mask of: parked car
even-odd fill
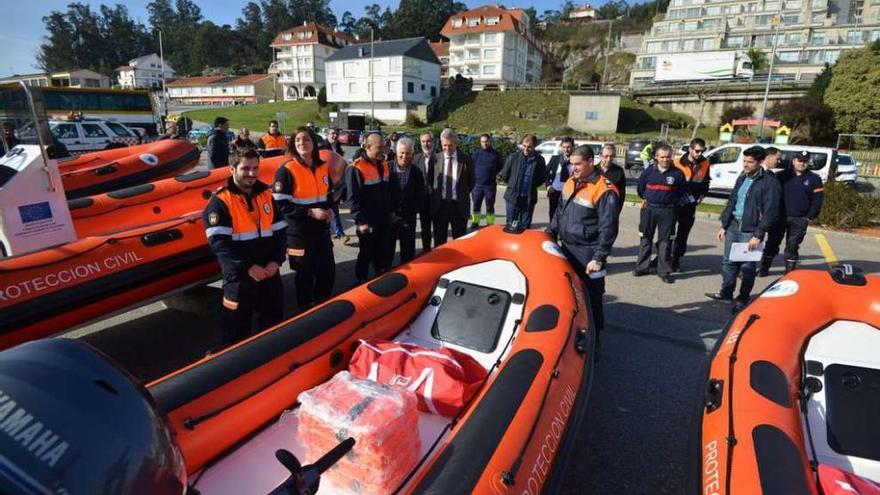
[[[360,146],[360,140],[361,132],[357,130],[345,129],[347,130],[339,130],[338,136],[338,140],[340,144],[344,145],[353,146]]]
[[[54,136],[72,153],[78,153],[94,151],[139,144],[142,136],[119,122],[99,119],[83,119],[81,120],[49,120],[49,127]]]
[[[641,151],[652,141],[645,139],[637,139],[629,142],[624,161],[624,166],[626,169],[630,169],[634,167],[639,168],[643,168],[646,166],[641,157]]]
[[[837,158],[837,171],[835,181],[852,184],[857,181],[860,166],[850,154],[838,153]]]
[[[561,140],[545,140],[535,147],[535,151],[542,155],[547,164],[553,156],[561,153]],[[595,155],[597,156],[601,153],[601,149],[605,142],[581,140],[575,139],[575,146],[588,145],[592,147]]]
[[[712,150],[706,155],[710,163],[710,189],[720,191],[729,191],[733,189],[737,178],[742,172],[743,151],[755,144],[728,143]],[[824,182],[834,179],[836,175],[837,159],[837,151],[831,148],[821,147],[790,145],[772,145],[779,149],[782,153],[779,170],[791,168],[791,159],[795,153],[805,150],[811,154],[809,169],[818,174]],[[766,148],[772,144],[758,144]]]
[[[189,131],[188,136],[189,140],[193,142],[197,142],[203,137],[209,136],[214,130],[214,128],[210,126],[200,126],[196,127]],[[230,142],[235,139],[235,133],[229,129],[227,132],[227,136]]]

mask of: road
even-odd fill
[[[656,276],[632,278],[637,251],[637,207],[626,207],[621,216],[621,231],[609,262],[606,301],[607,324],[600,361],[596,365],[588,412],[568,472],[563,494],[684,494],[688,456],[687,441],[708,353],[730,316],[728,305],[706,299],[702,294],[719,290],[721,249],[714,237],[719,221],[704,215],[698,218],[691,235],[691,246],[674,285],[663,284]],[[220,289],[217,284],[184,292],[164,302],[155,303],[67,334],[91,342],[146,382],[202,357],[208,348],[218,343]],[[833,233],[825,234],[840,261],[852,262],[869,272],[880,272],[877,255],[880,240]],[[336,245],[337,274],[335,292],[342,292],[354,283],[353,269],[356,247]],[[827,269],[811,229],[802,249],[803,268]],[[535,213],[536,228],[543,228],[547,217],[546,199],[542,199]],[[782,273],[778,265],[770,277],[757,279],[756,294]],[[285,288],[292,295],[292,275],[285,270]],[[347,230],[353,232],[350,221]]]

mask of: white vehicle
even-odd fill
[[[535,149],[537,153],[543,156],[546,164],[549,164],[550,159],[554,156],[561,153],[561,140],[548,140],[540,143]],[[594,152],[594,155],[598,157],[601,151],[601,148],[605,143],[597,141],[591,141],[575,139],[575,147],[583,145],[588,145],[592,147]]]
[[[751,78],[754,74],[752,63],[745,53],[734,51],[714,51],[710,52],[697,52],[661,55],[656,58],[654,82],[681,82],[711,80],[743,78]]]
[[[710,151],[706,156],[710,164],[710,189],[714,191],[731,191],[734,187],[737,179],[743,170],[743,150],[756,145],[748,144],[731,143],[722,145]],[[837,151],[831,148],[807,146],[759,144],[765,148],[773,146],[779,149],[782,153],[782,159],[776,171],[790,168],[792,159],[795,153],[805,150],[811,154],[809,169],[819,175],[823,181],[834,180],[835,174]]]
[[[60,140],[71,153],[78,153],[102,150],[115,147],[138,144],[141,140],[140,134],[118,122],[96,119],[85,119],[81,120],[49,120],[49,126],[54,136]]]
[[[851,184],[857,181],[860,166],[850,154],[838,153],[837,158],[837,164],[836,181]]]

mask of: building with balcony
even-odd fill
[[[169,99],[179,104],[194,105],[236,105],[268,102],[276,98],[277,91],[274,85],[274,76],[269,74],[255,74],[244,76],[234,76],[222,75],[182,78],[166,83]]]
[[[325,62],[327,58],[341,48],[358,42],[353,36],[313,23],[304,24],[280,32],[270,45],[274,52],[274,62],[270,65],[269,72],[277,76],[284,100],[309,99],[317,97],[317,92],[326,85]]]
[[[86,69],[76,69],[74,70],[51,73],[40,73],[21,75],[15,75],[4,78],[0,78],[0,84],[12,83],[23,81],[30,86],[55,87],[92,88],[110,88],[110,78],[99,73]]]
[[[529,18],[522,9],[505,9],[491,4],[450,16],[440,33],[449,40],[449,76],[453,77],[458,74],[473,79],[473,88],[477,90],[486,89],[504,89],[513,84],[537,82],[541,79],[543,56],[541,46],[530,33]]]
[[[646,32],[631,75],[631,85],[641,85],[652,81],[658,56],[675,53],[703,51],[734,50],[745,52],[752,48],[762,49],[770,57],[774,36],[773,17],[780,16],[780,26],[773,72],[789,79],[808,81],[813,80],[823,70],[826,63],[833,64],[844,50],[860,47],[866,43],[880,39],[880,0],[672,0],[665,16],[654,23],[650,31]]]
[[[123,88],[131,89],[136,88],[161,89],[163,78],[163,66],[164,68],[164,80],[172,80],[175,76],[175,71],[168,63],[163,61],[157,54],[154,53],[130,60],[127,65],[120,66],[116,69],[118,84]]]
[[[441,80],[446,80],[449,76],[449,41],[439,41],[437,42],[431,42],[430,45],[435,54],[441,62]]]
[[[418,106],[429,105],[440,93],[441,77],[440,79],[441,63],[425,38],[409,38],[348,46],[339,50],[326,59],[327,101],[338,104],[340,112],[357,116],[372,117],[387,123],[397,123],[405,121],[407,114],[415,112]]]

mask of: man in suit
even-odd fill
[[[549,217],[552,222],[557,207],[563,186],[571,175],[571,171],[570,156],[574,147],[574,141],[571,137],[567,136],[562,138],[560,145],[561,153],[553,156],[550,160],[546,180],[547,184],[547,193],[549,201]]]
[[[433,134],[427,130],[420,137],[421,152],[415,157],[413,165],[420,170],[425,183],[426,193],[423,197],[423,201],[418,210],[420,229],[422,244],[422,253],[430,251],[432,244],[432,229],[431,206],[430,202],[431,198],[431,181],[434,175],[435,162]]]
[[[537,199],[539,186],[544,183],[546,176],[546,167],[543,157],[534,151],[538,140],[534,135],[528,134],[523,137],[521,152],[513,153],[509,156],[501,173],[501,179],[507,183],[507,187],[504,198],[507,204],[507,225],[515,225],[523,230],[531,227],[532,218]]]
[[[472,162],[470,157],[458,149],[458,136],[452,128],[447,128],[442,131],[440,138],[442,151],[435,155],[435,164],[430,184],[431,194],[431,214],[433,221],[435,247],[443,244],[447,241],[448,230],[451,226],[453,240],[465,234],[470,211],[470,196],[474,186],[474,171]]]

